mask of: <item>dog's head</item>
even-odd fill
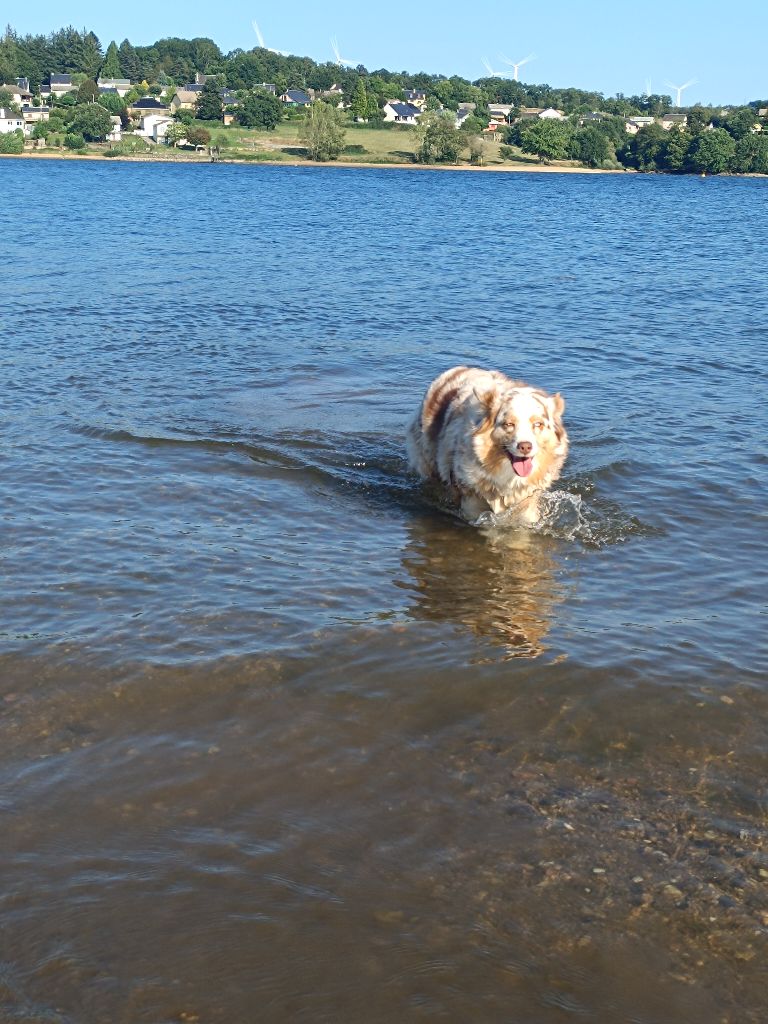
[[[523,385],[495,390],[475,394],[485,411],[485,416],[478,432],[489,443],[484,454],[486,460],[493,460],[496,473],[509,467],[516,478],[538,486],[558,471],[567,454],[568,440],[562,418],[565,402],[559,394],[551,395],[539,389]]]

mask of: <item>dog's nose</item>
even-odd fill
[[[532,443],[529,441],[519,441],[516,446],[519,453],[526,456],[530,454],[532,450]]]

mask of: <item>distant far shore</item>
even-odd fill
[[[633,168],[609,169],[557,164],[515,163],[486,165],[482,166],[466,164],[422,164],[413,162],[315,161],[304,159],[288,160],[282,159],[274,160],[264,159],[252,160],[235,157],[218,157],[214,163],[233,165],[266,166],[282,167],[391,169],[425,171],[446,171],[508,173],[554,173],[596,175],[639,175],[669,177],[764,178],[768,175],[756,173],[725,173],[716,175],[690,174],[673,175],[667,172],[639,172]],[[188,165],[208,165],[214,162],[208,155],[147,155],[127,154],[109,158],[97,152],[85,154],[43,151],[29,151],[22,154],[0,154],[0,159],[58,159],[72,161],[122,162]]]
[[[638,173],[632,169],[605,169],[553,164],[519,163],[485,165],[455,164],[421,164],[413,162],[375,162],[335,160],[323,162],[304,159],[290,160],[247,159],[220,157],[214,162],[231,165],[302,167],[333,167],[379,169],[404,169],[426,171],[457,171],[506,173],[511,172],[598,174],[624,175]],[[195,156],[145,155],[129,154],[111,157],[98,153],[83,154],[45,151],[29,151],[21,154],[0,154],[0,158],[17,159],[55,159],[109,163],[114,161],[148,163],[198,164],[211,164],[211,158],[206,155]]]

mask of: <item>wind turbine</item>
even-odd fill
[[[697,79],[693,79],[679,86],[667,81],[665,84],[676,91],[677,95],[675,105],[679,108],[681,105],[681,98],[682,92],[690,86],[696,83]]]
[[[337,65],[341,67],[356,67],[360,62],[346,59],[341,57],[338,45],[337,37],[333,37],[331,40],[331,44],[336,60]]]
[[[519,68],[531,61],[535,59],[535,54],[530,54],[523,59],[517,62],[512,61],[504,55],[500,54],[501,57],[504,62],[513,68],[513,80],[517,82],[519,73]]]
[[[494,71],[492,67],[487,58],[483,57],[482,62],[491,77],[499,77],[501,78],[506,77],[505,73],[500,71]]]
[[[266,46],[262,33],[257,22],[253,19],[252,26],[256,35],[260,48],[264,49],[272,53],[283,56],[289,56],[288,52],[275,49]]]

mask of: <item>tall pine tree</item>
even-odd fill
[[[112,40],[109,45],[106,52],[105,59],[100,71],[100,78],[115,79],[123,77],[116,41]]]
[[[135,49],[128,39],[124,39],[119,48],[118,53],[120,68],[123,76],[133,82],[137,82],[141,79],[140,66],[138,56]]]
[[[202,120],[213,121],[218,121],[222,119],[222,103],[220,95],[220,88],[216,77],[209,77],[204,84],[197,102],[197,117]]]

